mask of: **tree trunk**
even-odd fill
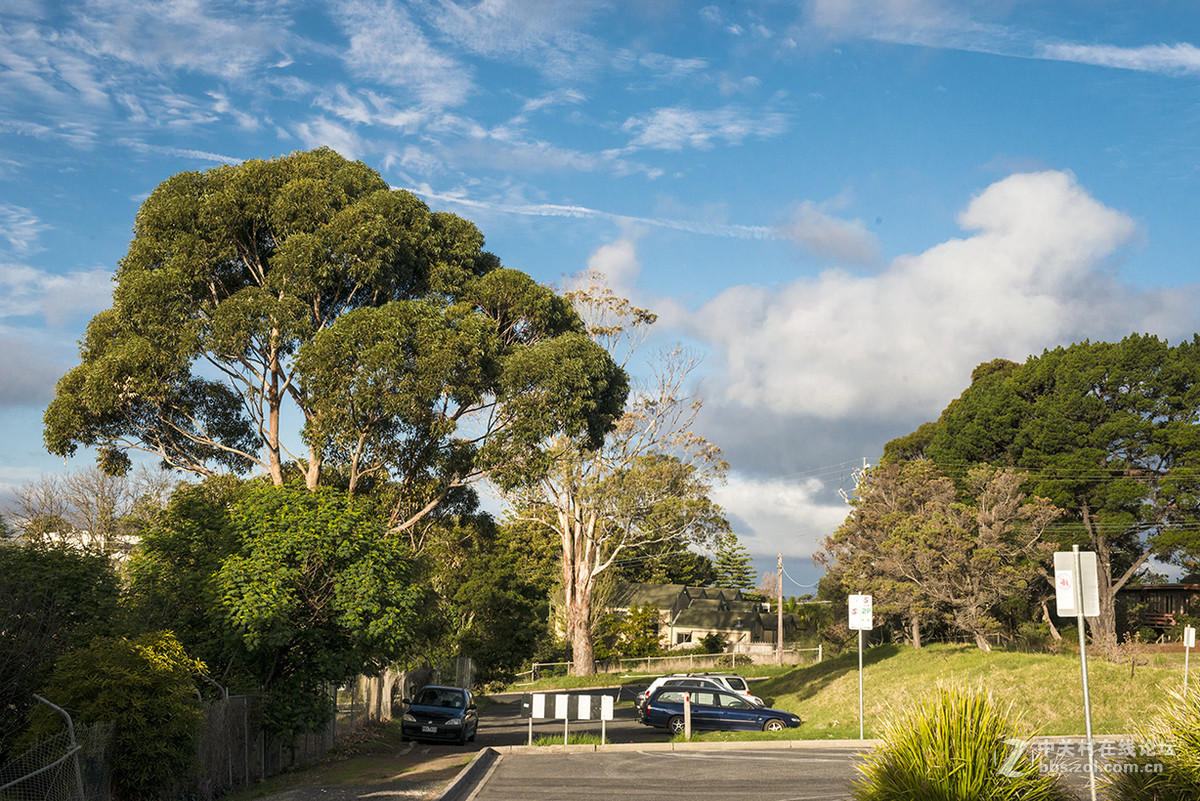
[[[572,655],[572,675],[581,676],[593,675],[596,671],[591,625],[590,597],[585,601],[586,609],[577,607],[575,614],[575,620],[571,633]]]
[[[1053,623],[1052,618],[1048,610],[1046,599],[1042,599],[1041,606],[1043,612],[1044,618],[1048,625],[1050,633],[1055,641],[1061,641],[1062,637],[1060,633]]]
[[[921,648],[921,634],[919,616],[914,613],[911,618],[911,636],[913,647],[918,650]]]
[[[596,521],[594,513],[571,507],[558,509],[559,529],[563,544],[563,583],[565,611],[567,620],[567,638],[572,647],[572,675],[580,676],[592,675],[596,672],[592,639],[592,600],[595,578],[593,571],[597,545],[594,538]]]
[[[321,472],[321,460],[314,450],[310,449],[309,459],[306,471],[306,488],[311,491],[318,489]]]
[[[984,652],[989,652],[992,650],[989,642],[984,634],[980,632],[974,632],[974,637],[976,645]]]

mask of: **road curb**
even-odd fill
[[[487,776],[501,758],[501,753],[495,748],[489,747],[480,750],[438,797],[437,801],[466,801],[475,794],[477,788],[482,787]]]

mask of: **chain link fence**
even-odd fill
[[[403,674],[387,674],[379,677],[360,677],[342,686],[325,688],[332,717],[323,731],[301,735],[293,745],[271,737],[264,731],[261,699],[256,696],[226,696],[205,702],[194,773],[163,795],[192,801],[211,801],[271,776],[322,760],[335,745],[353,736],[371,722],[391,719],[391,686],[404,679]],[[74,725],[67,714],[61,710],[65,720],[65,730],[39,740],[11,760],[0,765],[0,801],[111,801],[110,777],[114,724]]]
[[[64,731],[40,739],[18,756],[0,766],[0,801],[107,801],[110,797],[110,769],[114,727],[110,722],[90,725],[69,726]]]

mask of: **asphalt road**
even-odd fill
[[[501,756],[474,796],[474,801],[576,801],[628,799],[642,801],[729,801],[734,798],[761,801],[823,801],[849,798],[849,783],[856,774],[857,748],[813,748],[806,749],[669,751],[661,750],[542,754],[511,753]]]

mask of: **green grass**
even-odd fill
[[[567,738],[567,745],[588,745],[597,746],[601,744],[601,739],[599,735],[590,733],[580,733],[576,734],[569,734]],[[563,736],[546,735],[535,738],[532,744],[535,746],[550,746],[563,745]]]
[[[865,735],[870,739],[880,734],[882,721],[890,712],[906,709],[933,689],[939,679],[988,689],[1000,699],[1012,701],[1026,723],[1042,735],[1081,735],[1085,733],[1080,664],[1077,654],[1033,654],[995,650],[987,654],[972,646],[928,646],[919,650],[889,645],[866,650],[863,669]],[[855,651],[813,666],[799,668],[754,686],[756,692],[771,706],[795,712],[805,721],[797,735],[806,739],[858,738],[858,657]],[[1088,662],[1093,734],[1126,734],[1155,710],[1168,691],[1182,686],[1182,655],[1141,656],[1131,678],[1130,664],[1117,664],[1090,655]]]

